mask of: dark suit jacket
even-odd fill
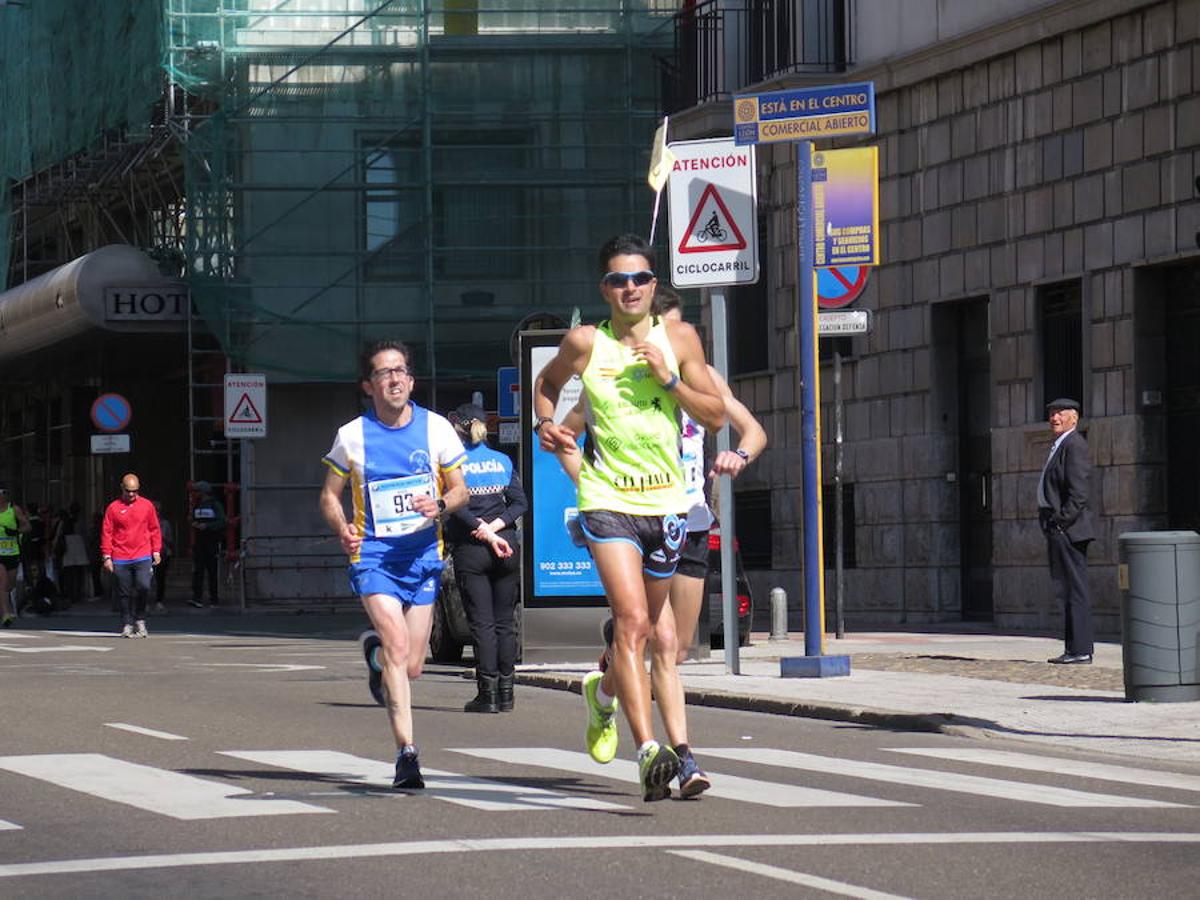
[[[1060,527],[1072,542],[1091,541],[1095,536],[1094,514],[1089,502],[1092,465],[1086,440],[1075,430],[1062,443],[1046,469],[1044,487],[1046,495],[1052,507],[1050,520],[1047,527]]]

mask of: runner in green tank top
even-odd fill
[[[564,338],[554,359],[544,368],[534,385],[535,432],[544,451],[578,452],[574,432],[554,420],[560,390],[574,374],[582,376],[590,452],[582,461],[579,492],[580,520],[612,611],[614,624],[613,663],[616,693],[637,744],[644,801],[666,799],[681,763],[695,765],[689,750],[683,690],[675,667],[677,644],[674,619],[666,599],[685,533],[687,507],[680,464],[679,408],[711,430],[720,428],[725,418],[724,402],[710,376],[698,336],[690,324],[659,320],[649,314],[656,285],[654,249],[638,236],[623,235],[606,242],[599,252],[600,291],[610,309],[609,323],[573,328]],[[588,745],[593,758],[606,763],[616,754],[615,699],[599,695],[599,671],[585,678],[584,695],[589,707]],[[651,705],[651,679],[670,745],[661,747],[654,739]],[[651,671],[647,673],[643,658],[652,632]]]

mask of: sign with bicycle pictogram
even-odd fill
[[[225,434],[227,438],[258,438],[267,436],[266,405],[266,375],[261,373],[228,373],[224,378]]]
[[[671,143],[670,148],[675,157],[668,180],[671,264],[670,283],[677,287],[701,287],[755,283],[758,279],[757,196],[754,147],[736,147],[731,137]]]

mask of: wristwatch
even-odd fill
[[[739,448],[733,450],[733,452],[744,460],[747,464],[751,461],[750,458],[750,454],[746,450]]]
[[[439,513],[445,512],[446,508],[446,502],[442,497],[438,497],[436,501],[437,507]]]
[[[533,433],[538,434],[540,429],[544,424],[553,422],[553,418],[546,416],[538,416],[533,427]]]

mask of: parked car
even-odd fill
[[[708,571],[706,585],[707,603],[702,606],[699,640],[703,641],[707,633],[709,645],[712,649],[724,649],[724,617],[722,592],[721,537],[719,529],[715,527],[709,532]],[[734,544],[736,607],[739,646],[748,646],[753,615],[753,594],[742,563],[739,543],[735,540]]]

